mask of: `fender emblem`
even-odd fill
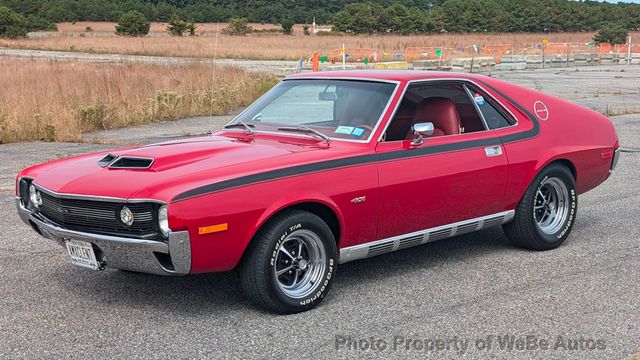
[[[361,197],[357,197],[351,200],[350,202],[354,204],[362,203],[366,201],[366,196],[359,196]]]
[[[540,120],[545,121],[549,119],[549,111],[545,104],[541,101],[536,101],[534,104],[534,111],[536,115]]]

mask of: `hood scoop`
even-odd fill
[[[107,154],[97,162],[101,167],[105,167],[117,169],[148,169],[153,164],[154,160],[153,158],[126,156],[120,156],[113,154]]]

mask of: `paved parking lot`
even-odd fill
[[[39,237],[19,220],[14,210],[13,177],[19,169],[31,163],[102,148],[111,145],[32,143],[0,145],[0,270],[0,358],[241,358],[246,357],[345,358],[357,355],[373,358],[381,353],[388,357],[469,358],[621,359],[640,351],[640,229],[640,154],[623,154],[618,171],[602,186],[580,197],[578,220],[565,246],[549,252],[528,252],[511,246],[500,229],[492,229],[341,266],[330,296],[319,307],[307,313],[278,317],[252,307],[243,297],[236,273],[230,273],[171,278],[115,271],[93,272],[69,266],[63,249]],[[556,94],[597,110],[623,115],[612,117],[623,146],[640,148],[640,115],[634,109],[640,102],[640,71],[615,67],[576,71],[502,72],[496,76]],[[185,129],[224,123],[226,119],[193,119],[181,122],[100,133],[89,136],[104,142],[122,142],[125,135],[136,134],[137,143],[182,135]],[[550,343],[550,350],[509,349],[504,337],[529,338],[530,347],[544,339]],[[431,349],[432,344],[445,346],[444,350]]]

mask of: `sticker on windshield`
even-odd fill
[[[355,128],[354,128],[351,134],[352,135],[356,137],[358,137],[362,136],[365,131],[365,128],[357,127]]]
[[[483,97],[479,94],[475,94],[474,97],[474,101],[475,101],[477,105],[481,106],[485,104],[485,101]]]
[[[350,126],[338,126],[335,131],[336,134],[340,134],[351,135],[355,128]]]

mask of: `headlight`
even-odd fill
[[[40,205],[42,205],[42,199],[40,193],[35,187],[34,185],[30,185],[29,190],[29,194],[30,204],[35,208],[39,208]]]
[[[163,235],[168,236],[168,235],[170,231],[168,221],[168,213],[167,206],[163,205],[159,208],[158,213],[158,222],[159,228]]]

